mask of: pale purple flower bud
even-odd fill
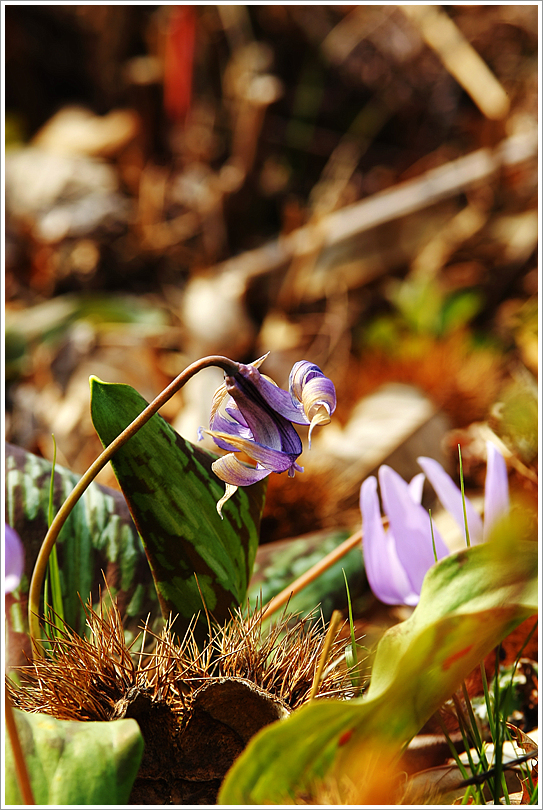
[[[419,457],[417,460],[434,489],[442,505],[453,517],[461,531],[465,531],[464,513],[461,490],[438,462],[431,458]],[[481,518],[477,513],[469,500],[465,497],[466,514],[471,544],[477,544],[483,541],[483,523]]]
[[[474,508],[468,498],[464,498],[470,539],[470,543],[474,545],[487,540],[493,525],[501,518],[509,513],[509,497],[507,468],[503,456],[492,442],[487,441],[487,469],[485,483],[484,512],[484,522]],[[443,507],[451,513],[462,532],[465,533],[465,525],[461,491],[437,461],[429,458],[419,457],[418,461],[435,491]]]
[[[374,594],[383,602],[389,604],[402,604],[415,605],[418,601],[418,595],[411,586],[405,570],[397,554],[395,538],[390,530],[385,531],[382,523],[377,488],[377,479],[373,476],[369,476],[363,483],[361,489],[360,504],[363,517],[364,537],[363,544],[365,568],[369,584]]]

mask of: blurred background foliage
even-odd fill
[[[362,480],[386,462],[408,480],[419,471],[417,456],[433,456],[457,479],[460,443],[467,493],[476,506],[481,503],[486,469],[486,439],[496,442],[507,460],[512,496],[535,521],[538,487],[538,5],[498,5],[5,5],[5,430],[9,516],[27,546],[23,586],[5,603],[12,649],[22,647],[28,582],[45,527],[50,462],[57,444],[56,505],[102,450],[90,418],[89,376],[130,385],[149,401],[191,361],[216,352],[246,363],[270,351],[263,371],[285,388],[292,363],[303,358],[318,364],[337,386],[338,408],[329,427],[314,432],[311,452],[302,427],[304,474],[270,477],[250,597],[267,601],[360,527],[359,492]],[[125,504],[109,466],[100,473],[90,501],[82,503],[58,550],[67,582],[73,572],[98,602],[99,573],[104,570],[131,634],[143,615],[158,616],[148,567]],[[367,586],[360,549],[354,549],[291,601],[291,608],[305,612],[319,604],[327,621],[335,607],[347,614],[344,571],[349,583],[357,636],[370,651],[386,627],[408,617],[410,608],[380,604]],[[210,369],[200,374],[160,411],[182,436],[196,442],[197,428],[208,421],[211,398],[223,375]],[[535,723],[537,700],[537,633],[521,658],[523,693],[517,713],[529,731]],[[503,665],[512,665],[531,627],[522,626],[502,644]],[[447,542],[451,527],[428,491],[422,499]],[[470,696],[482,693],[479,671],[467,682]],[[422,767],[440,763],[447,753],[425,754]]]
[[[261,542],[357,523],[356,491],[362,479],[395,448],[389,447],[359,470],[337,448],[355,425],[356,405],[388,383],[410,384],[444,421],[434,448],[454,471],[459,440],[463,446],[468,486],[478,490],[484,480],[483,428],[503,441],[515,484],[535,498],[537,486],[537,231],[537,7],[523,4],[412,7],[389,5],[233,5],[39,5],[5,6],[6,200],[6,435],[11,442],[51,460],[54,432],[61,464],[81,474],[101,449],[90,422],[88,376],[130,384],[149,400],[191,360],[216,351],[247,362],[270,350],[265,371],[285,386],[292,362],[303,357],[318,363],[337,385],[339,405],[328,445],[317,435],[312,453],[303,453],[307,471],[292,481],[272,477]],[[162,412],[180,433],[194,441],[198,425],[207,423],[211,393],[221,380],[210,373],[176,396]],[[353,470],[350,500],[340,500],[330,478]],[[99,481],[116,487],[112,472],[104,469]],[[407,463],[398,471],[412,475],[413,449]],[[403,439],[415,430],[406,417]],[[364,457],[364,442],[350,448]]]

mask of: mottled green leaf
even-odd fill
[[[174,630],[183,635],[193,615],[201,611],[203,606],[198,583],[209,612],[220,622],[227,621],[230,609],[244,602],[252,571],[258,542],[258,535],[265,494],[265,483],[239,489],[223,510],[224,520],[217,515],[216,504],[224,492],[224,485],[211,470],[214,455],[190,443],[177,434],[165,420],[157,414],[114,455],[112,465],[144,544],[164,614],[179,615]],[[94,425],[104,445],[111,443],[144,409],[148,403],[129,385],[105,383],[93,377],[91,381],[91,412]],[[201,630],[207,628],[202,611]]]
[[[126,805],[140,764],[144,746],[143,738],[136,720],[125,719],[108,722],[83,722],[59,720],[46,715],[27,713],[14,709],[15,719],[28,771],[36,805]],[[8,735],[6,735],[5,796],[7,805],[23,803],[15,775],[14,759]]]
[[[161,616],[156,592],[143,547],[122,493],[93,482],[73,509],[57,540],[61,585],[66,622],[81,635],[85,630],[85,617],[78,594],[84,602],[92,595],[93,603],[99,602],[99,588],[103,583],[103,572],[125,618],[125,628],[130,636],[136,632],[142,616]],[[51,463],[16,446],[7,444],[5,457],[6,521],[20,534],[25,550],[25,572],[17,591],[6,596],[6,610],[10,635],[10,660],[12,664],[26,662],[18,656],[24,647],[29,654],[27,603],[29,583],[38,553],[48,528],[48,510]],[[57,464],[55,469],[53,505],[56,513],[80,477]]]
[[[219,797],[220,803],[233,805],[289,803],[294,796],[311,789],[320,777],[332,778],[339,789],[346,784],[357,785],[370,775],[376,760],[382,769],[394,762],[404,746],[420,729],[429,717],[447,700],[473,668],[507,635],[521,622],[537,612],[538,597],[537,574],[537,542],[518,539],[518,519],[501,537],[447,557],[432,568],[425,578],[419,604],[408,620],[390,629],[383,637],[377,648],[370,688],[364,697],[348,701],[315,701],[294,712],[288,719],[274,724],[255,737],[227,775]]]

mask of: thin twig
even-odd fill
[[[342,621],[342,613],[338,610],[334,610],[332,614],[317,668],[314,677],[309,697],[310,701],[314,699],[318,691],[324,669],[330,650],[333,641],[338,632],[339,626]]]
[[[448,71],[470,96],[485,116],[490,119],[499,120],[506,118],[510,108],[509,98],[500,82],[444,9],[437,5],[401,4],[399,8],[417,28],[428,46],[434,50]]]
[[[355,548],[361,543],[363,535],[362,531],[358,531],[345,540],[337,547],[299,577],[291,584],[284,589],[271,600],[263,611],[262,620],[267,619],[287,602],[291,596],[295,595],[320,576],[325,571],[350,551]]]
[[[489,178],[503,166],[515,166],[536,156],[538,147],[537,127],[506,138],[493,149],[483,148],[469,153],[411,179],[326,215],[318,224],[308,224],[263,245],[215,265],[210,274],[215,276],[231,274],[232,278],[248,281],[263,274],[271,273],[289,264],[293,258],[312,254],[316,238],[323,250],[334,247],[374,228],[409,215],[456,195]],[[314,297],[322,293],[320,282],[315,281]],[[356,277],[355,283],[360,284],[360,278]]]
[[[5,713],[6,725],[13,753],[17,781],[23,801],[24,805],[35,805],[35,801],[23,752],[19,736],[14,713],[8,689],[6,683],[5,690]]]

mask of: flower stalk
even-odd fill
[[[98,474],[118,450],[147,423],[152,416],[200,370],[213,366],[221,367],[228,375],[236,373],[239,364],[225,357],[217,355],[205,357],[191,364],[172,381],[116,439],[107,446],[89,468],[76,485],[59,510],[51,524],[38,554],[30,585],[28,604],[28,618],[33,654],[35,658],[44,655],[44,650],[40,638],[39,603],[49,557],[63,526],[76,504]]]

